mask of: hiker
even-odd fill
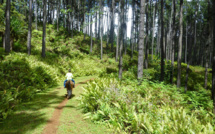
[[[65,77],[67,78],[64,82],[64,88],[66,88],[66,84],[67,80],[71,80],[74,84],[74,89],[75,87],[75,82],[73,78],[73,74],[71,73],[71,69],[69,69],[68,72]]]

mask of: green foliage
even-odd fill
[[[120,133],[124,132],[129,133],[214,133],[213,125],[214,125],[213,117],[212,113],[208,112],[203,109],[194,109],[190,110],[190,106],[192,107],[196,105],[193,103],[185,104],[185,100],[190,97],[194,101],[198,101],[198,99],[188,93],[185,95],[181,94],[174,86],[167,86],[162,83],[155,83],[145,80],[139,87],[137,81],[128,81],[118,82],[117,80],[108,78],[101,78],[91,82],[84,88],[84,92],[79,99],[80,101],[80,106],[86,114],[86,118],[89,118],[96,122],[106,122],[111,127]],[[209,101],[207,100],[201,99],[203,105]]]

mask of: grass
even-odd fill
[[[17,106],[15,110],[12,114],[8,116],[7,120],[4,120],[0,122],[0,134],[11,134],[15,133],[22,134],[39,134],[43,131],[44,127],[47,123],[47,121],[51,118],[55,108],[56,107],[64,100],[66,91],[65,89],[59,89],[63,87],[63,82],[61,82],[60,85],[53,88],[48,89],[43,92],[37,94],[31,101],[22,103]],[[77,115],[80,115],[73,121],[78,123],[76,124],[72,124],[65,127],[67,128],[65,131],[71,127],[72,128],[79,127],[84,129],[84,127],[81,127],[81,124],[85,123],[85,125],[89,125],[90,128],[94,128],[92,130],[96,132],[105,129],[105,127],[96,125],[89,121],[84,121],[82,117],[83,117],[81,110],[77,110],[76,107],[78,102],[75,100],[76,96],[76,94],[80,94],[82,91],[82,86],[85,84],[80,82],[85,81],[96,77],[94,76],[89,76],[87,77],[80,77],[76,79],[75,79],[77,84],[80,83],[80,85],[74,90],[75,97],[68,101],[67,105],[65,106],[62,114],[62,118],[65,122],[61,122],[61,124],[63,123],[70,124],[69,120],[64,120],[63,118],[66,116],[69,117],[73,117]],[[62,124],[59,128],[59,133],[60,133],[62,129],[61,128],[65,126],[63,125]],[[87,128],[86,127],[85,132],[87,132]],[[69,115],[74,115],[72,116],[67,116]],[[72,105],[74,106],[72,109]],[[76,113],[73,112],[76,111]],[[78,129],[75,130],[78,131]]]
[[[60,120],[60,124],[61,124],[58,128],[58,133],[61,134],[68,134],[72,133],[85,134],[103,134],[110,133],[108,129],[103,125],[94,123],[88,119],[85,120],[84,118],[84,114],[83,114],[81,109],[79,108],[78,107],[79,102],[76,98],[83,92],[82,86],[86,85],[86,83],[81,83],[81,86],[79,86],[76,88],[75,88],[73,93],[75,96],[67,102],[67,103],[63,110]]]

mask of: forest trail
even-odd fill
[[[84,114],[80,108],[78,108],[79,101],[77,99],[79,95],[83,92],[83,87],[86,83],[95,78],[91,76],[91,77],[78,78],[76,81],[76,88],[73,89],[73,97],[69,100],[65,98],[66,89],[61,86],[57,88],[52,89],[49,91],[41,95],[38,95],[30,102],[22,104],[14,114],[8,117],[8,119],[0,123],[0,134],[14,133],[23,134],[62,134],[69,134],[73,133],[84,134],[96,134],[109,133],[109,130],[103,125],[95,124],[89,120],[84,120]]]

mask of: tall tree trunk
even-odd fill
[[[189,45],[187,59],[187,67],[186,72],[185,85],[185,94],[187,92],[187,88],[189,75],[189,69],[190,71],[189,67],[190,63],[191,64],[192,60],[191,56],[192,57],[193,43],[191,39],[189,39]],[[193,27],[189,28],[192,29],[192,28]]]
[[[114,38],[114,30],[115,16],[115,0],[112,0],[111,14],[111,23],[110,34],[110,38],[111,48],[111,52],[113,52],[113,48]]]
[[[95,17],[95,36],[97,39],[97,12],[96,10]],[[95,0],[95,4],[96,6],[96,2]]]
[[[172,50],[172,35],[173,37],[172,32],[172,27],[173,29],[172,25],[173,26],[172,22],[173,24],[173,17],[174,13],[173,15],[174,11],[174,8],[173,3],[172,1],[171,15],[170,17],[169,30],[167,37],[168,47],[169,49],[168,60],[172,60],[170,54]]]
[[[125,23],[124,18],[124,0],[121,0],[121,5],[120,10],[121,8],[120,17],[120,22],[121,20],[120,27],[120,36],[119,34],[120,38],[120,42],[119,46],[120,44],[119,49],[119,77],[118,75],[119,79],[122,79],[122,75],[123,65],[123,44],[124,36],[123,38],[124,33],[122,32],[124,32],[124,28],[123,28],[125,24],[123,23]]]
[[[186,24],[186,40],[185,53],[185,62],[187,65],[187,36],[188,26]]]
[[[198,12],[199,6],[198,7],[199,3],[199,0],[197,0],[197,2],[195,14],[194,27],[195,31],[194,36],[194,51],[192,59],[193,58],[192,62],[193,60],[193,63],[191,64],[196,65],[196,64],[197,50],[196,52],[197,48],[197,35],[196,37],[197,31],[197,24],[196,24]]]
[[[80,1],[78,0],[78,9],[77,7],[78,15],[78,30],[80,33],[81,28],[80,30],[80,11],[79,13],[80,9]]]
[[[40,2],[39,3],[38,7],[39,5],[39,18],[41,23],[42,17],[41,19],[42,15],[41,16],[42,12]]]
[[[92,35],[93,37],[92,32],[92,23],[93,19],[92,21],[92,15],[91,15],[90,28],[90,34],[91,38],[90,49],[90,53],[92,53],[92,48],[93,46]]]
[[[32,0],[29,0],[29,16],[28,21],[29,19],[28,30],[28,36],[27,41],[28,55],[32,54],[31,53],[31,37],[32,29],[31,31],[32,23]]]
[[[117,39],[116,52],[116,63],[118,61],[119,53],[119,47],[120,37],[119,39],[120,35],[120,27],[121,23],[120,25],[121,21],[120,23],[120,17],[118,17],[118,24],[117,35]],[[120,8],[120,4],[119,2],[119,6]],[[120,15],[121,14],[117,15],[120,16]]]
[[[54,19],[55,11],[54,4],[52,4],[52,25],[54,25]]]
[[[178,58],[177,63],[178,67],[177,80],[177,87],[179,88],[181,85],[181,63],[182,49],[182,44],[183,30],[183,0],[180,0],[180,25],[179,23],[180,31],[179,41],[178,50]]]
[[[153,57],[154,49],[153,51],[154,47],[154,40],[155,26],[155,22],[156,14],[157,4],[155,0],[155,5],[153,11],[153,20],[152,33],[152,47],[151,54],[151,58],[153,61]]]
[[[148,7],[149,3],[148,5],[148,0],[146,0],[147,5],[146,6],[146,12],[145,10],[146,14],[146,35],[145,39],[146,37],[145,46],[145,53],[144,68],[147,69],[148,69],[148,41],[149,31],[149,27],[148,22],[149,24],[148,10],[149,10]]]
[[[211,11],[210,0],[206,1],[208,2],[208,19],[207,17],[208,21],[208,32],[209,30],[207,37],[208,35],[208,43],[206,45],[206,49],[205,56],[206,54],[205,60],[206,64],[205,62],[205,89],[207,89],[208,74],[208,71],[209,63],[208,63],[210,59],[210,50],[209,52],[210,45],[212,41],[211,37],[212,31],[211,20],[211,16],[210,18],[211,14]]]
[[[46,7],[48,7],[47,16],[47,22],[49,25],[50,21],[50,17],[49,19],[50,15],[49,17],[50,11],[50,0],[48,0],[47,4],[48,2],[48,6]]]
[[[175,50],[175,40],[176,36],[175,38],[176,32],[175,28],[176,30],[175,21],[176,11],[175,0],[173,0],[172,5],[173,14],[172,29],[173,29],[171,35],[172,35],[171,38],[171,70],[170,74],[171,72],[170,77],[170,83],[173,83],[174,71],[174,64]]]
[[[37,31],[37,0],[35,0],[35,19],[36,29]]]
[[[215,9],[214,11],[215,7],[215,0],[213,0],[213,9],[212,7],[213,11],[213,62],[212,73],[213,71],[212,78],[212,97],[214,109],[213,110],[214,116],[215,114]]]
[[[100,29],[101,19],[102,21],[101,16],[101,10],[100,8],[99,15],[99,20],[98,24],[99,22],[98,29],[98,35],[97,39],[100,39],[100,31],[101,27]],[[100,2],[99,1],[99,3],[100,3]],[[100,5],[99,4],[99,6],[100,6]]]
[[[136,33],[134,33],[135,27],[134,29],[135,21],[135,14],[134,9],[135,11],[135,1],[132,1],[132,18],[131,31],[130,45],[131,49],[131,59],[133,59],[134,44],[135,36],[134,34]]]
[[[144,52],[144,25],[145,9],[145,0],[141,0],[140,15],[140,29],[139,38],[139,42],[138,57],[138,65],[137,78],[140,79],[143,77],[143,68]]]
[[[100,38],[101,42],[101,60],[103,57],[103,41],[102,43],[103,39],[102,40],[103,36],[103,22],[102,24],[103,20],[103,2],[104,1],[100,0],[100,15],[99,15],[101,20],[99,21],[100,25],[99,24],[100,28],[100,34],[101,40]]]
[[[73,1],[70,1],[71,8],[70,17],[70,25],[69,26],[71,30],[71,38],[73,38],[73,16],[74,18],[73,9]]]
[[[160,42],[161,46],[160,44],[161,50],[161,72],[160,81],[163,81],[164,79],[165,74],[164,69],[165,65],[164,58],[165,54],[164,49],[163,39],[164,35],[163,37],[164,33],[164,29],[163,18],[163,7],[164,3],[163,0],[161,0],[161,41]]]
[[[2,40],[4,50],[5,48],[5,34],[3,33],[2,36]]]
[[[110,35],[109,24],[109,18],[110,14],[108,10],[107,13],[107,19],[106,23],[107,29],[107,36],[106,40],[107,38],[106,45],[106,52],[108,50],[109,40],[109,35],[110,37],[109,33]]]
[[[42,46],[42,57],[45,58],[46,54],[45,56],[46,42],[46,23],[47,19],[46,21],[47,17],[45,16],[47,16],[46,12],[47,8],[46,10],[47,4],[47,0],[43,0],[43,31]]]
[[[6,21],[5,36],[5,52],[9,53],[10,51],[10,0],[7,0],[6,3]]]

